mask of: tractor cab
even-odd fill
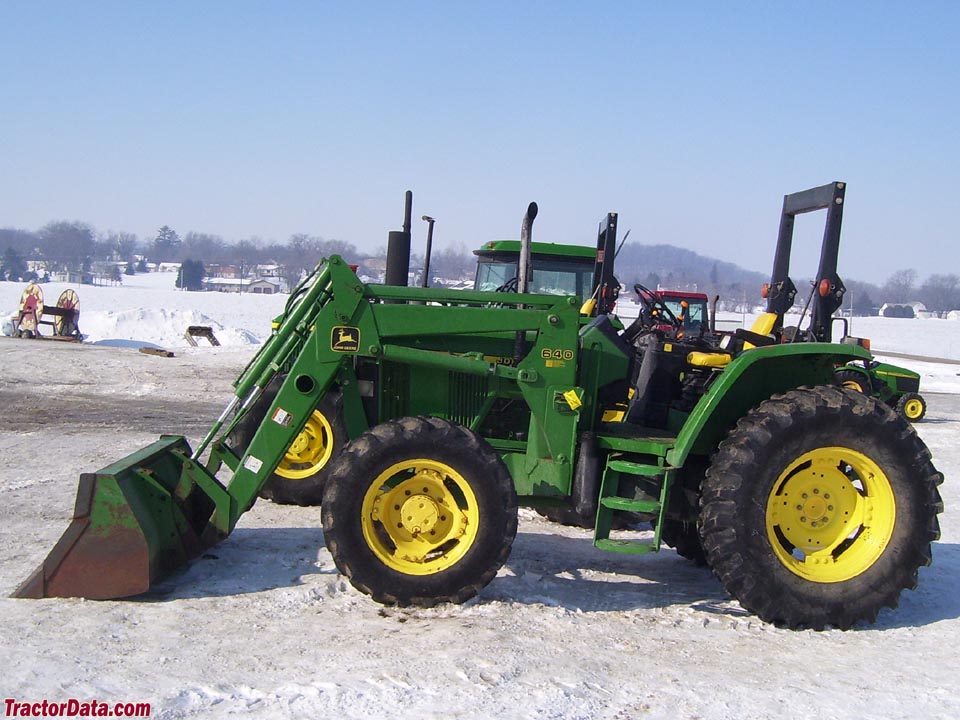
[[[574,296],[584,301],[592,294],[597,252],[595,248],[583,246],[531,242],[532,275],[527,291],[536,294]],[[516,286],[520,256],[521,241],[510,240],[490,241],[474,252],[478,259],[475,289],[485,291],[512,291]]]
[[[711,327],[709,318],[708,299],[704,293],[664,290],[652,290],[636,283],[634,287],[636,300],[641,306],[640,316],[645,316],[648,322],[665,331],[681,331],[688,335],[693,334],[701,334]]]

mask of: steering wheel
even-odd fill
[[[674,331],[682,330],[682,323],[657,294],[641,284],[635,283],[634,289],[643,307],[636,320],[622,332],[622,338],[629,343],[633,343],[642,336],[653,333],[664,334],[660,326],[666,324],[671,325]]]
[[[495,292],[517,292],[518,281],[516,275],[495,289]]]
[[[634,283],[634,291],[650,316],[650,324],[665,324],[651,322],[656,318],[666,318],[668,324],[672,325],[677,330],[682,329],[682,322],[665,303],[656,292],[639,283]]]

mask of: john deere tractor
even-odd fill
[[[872,396],[887,404],[907,420],[911,422],[918,422],[925,417],[927,408],[926,401],[920,393],[920,374],[905,368],[872,360],[870,361],[853,361],[837,369],[836,380],[843,386]]]
[[[169,436],[101,470],[81,476],[74,520],[47,559],[18,589],[15,596],[113,598],[145,594],[155,580],[228,536],[317,409],[336,397],[348,441],[330,464],[323,490],[321,514],[325,543],[341,573],[359,590],[380,603],[423,606],[468,600],[490,582],[510,556],[520,505],[554,505],[593,519],[593,543],[600,550],[637,554],[657,551],[666,535],[697,549],[730,593],[750,612],[790,627],[849,627],[895,605],[903,588],[913,588],[939,534],[940,481],[929,452],[910,425],[877,400],[833,384],[834,367],[870,356],[863,347],[822,342],[783,343],[777,324],[732,336],[724,347],[641,326],[618,330],[609,316],[617,215],[610,213],[598,229],[597,302],[592,315],[583,318],[577,298],[527,293],[529,248],[521,260],[516,292],[459,291],[364,284],[340,257],[330,257],[293,293],[273,333],[236,382],[234,398],[194,450],[182,436]],[[834,205],[844,196],[841,182],[787,197],[791,214]],[[657,529],[647,535],[614,531],[612,518],[620,511],[651,519]],[[620,422],[604,422],[604,412],[631,393]],[[235,432],[258,408],[262,418],[242,438]],[[528,249],[536,205],[524,218],[522,241]],[[391,234],[409,243],[410,195],[403,230]],[[830,290],[839,278],[823,277]]]

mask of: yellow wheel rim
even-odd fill
[[[903,408],[904,414],[909,420],[915,420],[921,416],[923,412],[923,404],[921,400],[914,398],[912,398],[905,403]]]
[[[842,387],[854,390],[861,393],[867,393],[861,382],[853,380],[847,380],[842,383]]]
[[[870,568],[883,553],[893,534],[896,514],[895,498],[888,478],[875,462],[862,453],[843,447],[825,447],[805,453],[792,462],[779,477],[767,502],[766,513],[767,536],[778,559],[792,572],[805,579],[821,583],[841,582],[855,577]]]
[[[363,497],[361,522],[364,539],[376,556],[389,568],[408,575],[428,575],[445,570],[463,558],[478,537],[479,514],[475,495],[464,477],[446,464],[426,459],[411,459],[393,465],[378,476]]]
[[[330,460],[333,452],[334,444],[333,430],[330,421],[319,411],[315,409],[304,428],[289,446],[275,472],[281,477],[297,480],[311,477],[321,470]]]

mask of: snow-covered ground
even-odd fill
[[[61,293],[68,288],[76,291],[79,297],[80,317],[79,327],[88,343],[109,344],[130,344],[147,343],[173,349],[190,346],[184,335],[187,327],[193,325],[209,325],[222,346],[250,345],[261,342],[269,334],[271,319],[281,312],[288,295],[270,295],[180,291],[175,288],[176,272],[162,272],[124,276],[122,286],[91,286],[50,282],[41,285],[45,305],[55,306]],[[25,283],[0,282],[0,318],[7,318],[17,313]],[[41,334],[53,334],[50,326],[41,326]]]
[[[257,502],[231,537],[142,599],[122,601],[14,600],[6,597],[44,557],[70,520],[79,472],[97,469],[169,432],[184,433],[195,444],[230,397],[231,381],[247,362],[286,298],[177,292],[171,275],[126,277],[124,288],[80,288],[81,328],[91,340],[148,343],[176,349],[173,359],[143,354],[130,347],[0,339],[0,481],[5,492],[0,517],[0,650],[4,667],[0,695],[19,701],[151,702],[152,717],[481,718],[956,718],[960,712],[955,686],[960,642],[960,536],[957,530],[960,406],[960,365],[922,362],[929,416],[916,427],[945,475],[941,539],[935,546],[933,567],[921,569],[919,590],[904,593],[898,610],[882,612],[877,624],[850,631],[787,631],[765,624],[740,609],[708,571],[692,566],[669,550],[639,559],[594,550],[588,532],[553,525],[525,510],[511,558],[498,577],[467,605],[404,610],[381,607],[357,592],[339,575],[323,543],[318,510]],[[854,332],[871,337],[875,349],[960,360],[960,323],[926,320],[856,319]],[[224,346],[189,348],[181,335],[188,324],[211,324]],[[22,284],[0,282],[0,310],[16,310]],[[43,287],[54,304],[63,285]]]

